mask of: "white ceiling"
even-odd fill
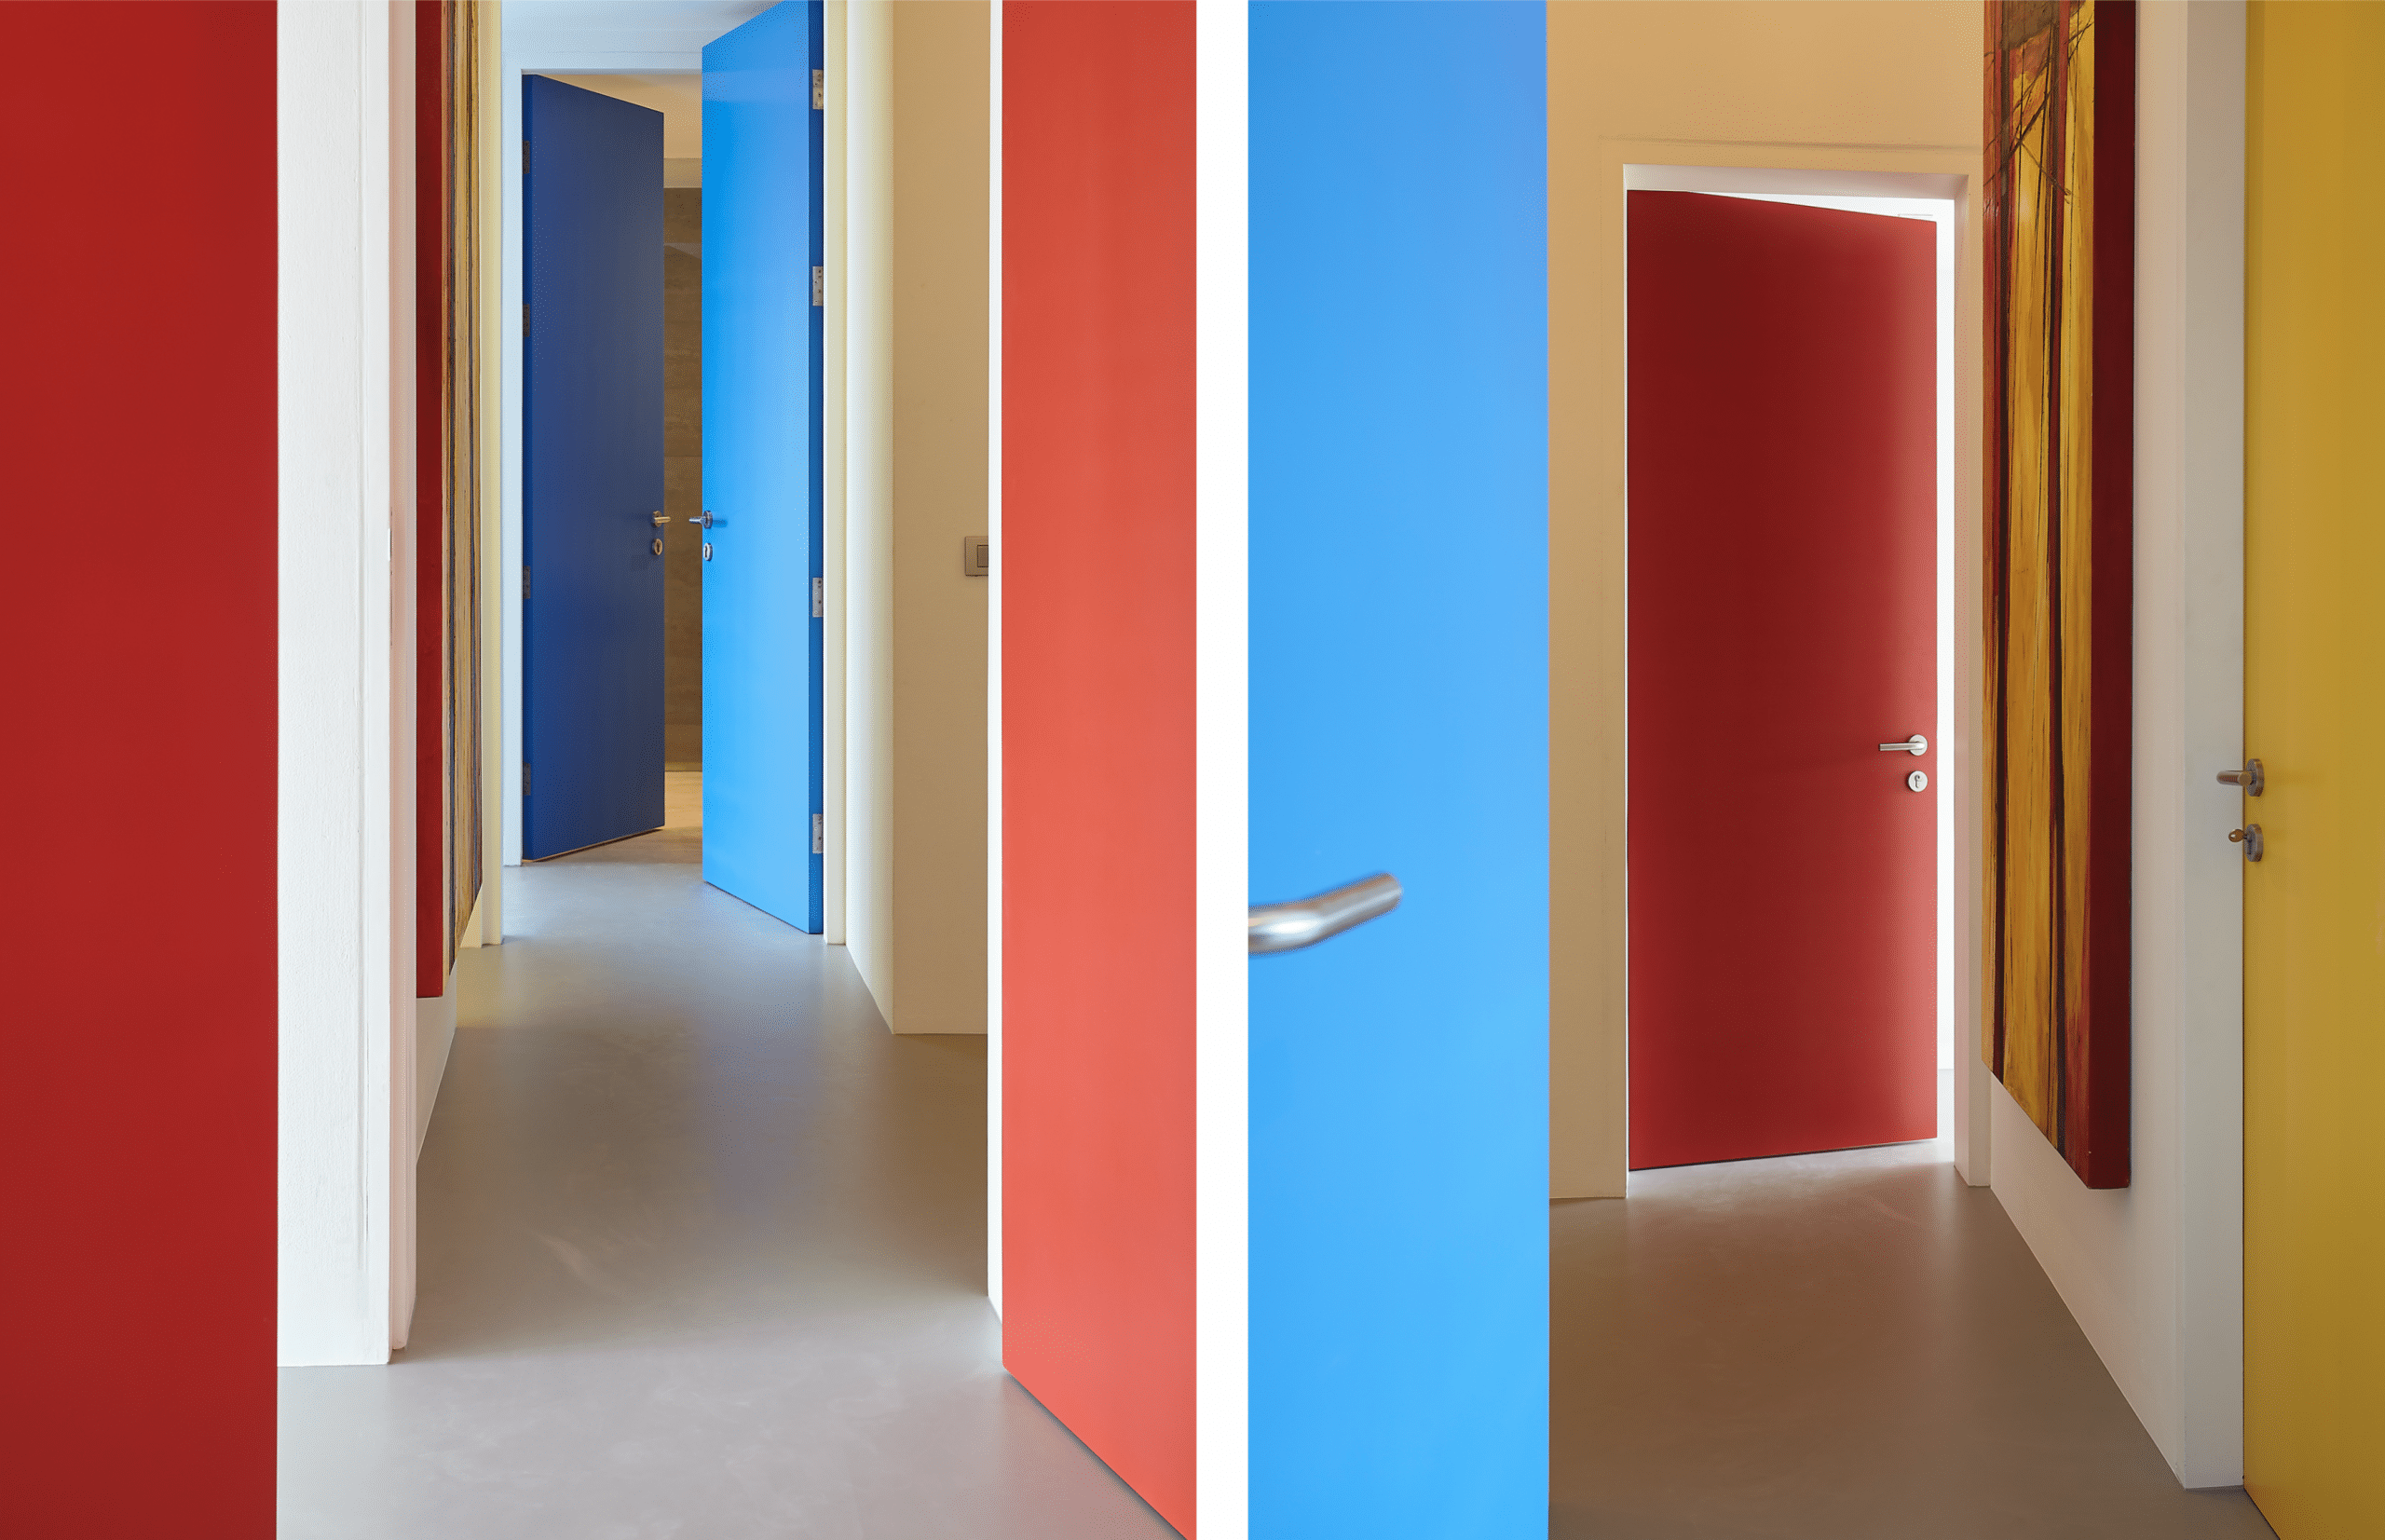
[[[771,6],[774,0],[507,0],[500,9],[504,58],[510,69],[550,74],[638,75],[701,69],[701,48]]]

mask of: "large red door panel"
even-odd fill
[[[1003,877],[1003,1357],[1009,1371],[1181,1532],[1194,1527],[1194,34],[1192,4],[1030,1],[1003,8],[1002,692]]]
[[[1935,1132],[1935,819],[1942,781],[1935,683],[1935,227],[1927,222],[1696,194],[1629,193],[1629,1162],[1634,1168],[1920,1139]],[[1917,732],[1934,740],[1920,756],[1878,748]]]
[[[276,7],[252,4],[104,5],[0,4],[0,56],[18,61],[0,117],[22,204],[6,256],[0,406],[21,536],[0,629],[11,667],[7,805],[14,810],[0,917],[11,961],[5,1041],[11,1097],[0,1127],[0,1208],[7,1217],[0,1314],[10,1325],[0,1461],[0,1534],[14,1540],[249,1540],[272,1533],[275,1515],[277,515]],[[67,142],[73,168],[50,174]]]

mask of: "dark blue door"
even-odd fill
[[[663,505],[662,115],[538,75],[524,79],[525,193],[524,855],[543,857],[658,827],[663,821],[664,587],[656,521]]]
[[[821,58],[821,6],[790,2],[765,12],[704,48],[703,331],[704,498],[712,521],[704,576],[704,878],[716,886],[808,933],[821,931],[822,869],[814,822],[821,810],[821,622],[813,598],[822,568],[821,397],[822,319],[815,273],[823,259],[820,189],[821,123],[811,84]]]

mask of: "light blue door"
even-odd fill
[[[822,809],[822,625],[813,600],[822,569],[821,393],[822,312],[815,303],[815,267],[823,261],[820,188],[821,117],[813,106],[813,73],[821,61],[821,5],[789,0],[731,31],[703,49],[703,450],[709,554],[704,569],[703,852],[706,880],[808,933],[822,930],[822,859],[815,848],[816,818]]]
[[[1388,870],[1406,890],[1398,908],[1319,946],[1250,961],[1250,1509],[1256,1540],[1538,1540],[1547,1526],[1546,27],[1539,4],[1267,4],[1250,7],[1250,877],[1253,901],[1291,900]]]
[[[525,373],[524,854],[541,858],[652,829],[663,823],[663,564],[653,522],[663,504],[662,114],[536,75],[524,79]]]

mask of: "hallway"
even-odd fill
[[[702,883],[692,775],[673,774],[672,827],[507,873],[508,943],[461,954],[461,1024],[421,1158],[420,1294],[411,1344],[390,1367],[281,1370],[281,1535],[287,1540],[742,1540],[772,1535],[839,1540],[1130,1540],[1171,1532],[998,1368],[995,1320],[983,1296],[984,1039],[890,1036],[844,955]]]
[[[889,1035],[845,956],[702,883],[696,774],[673,773],[671,827],[508,873],[509,943],[462,956],[462,1023],[422,1156],[421,1292],[412,1345],[390,1367],[281,1370],[281,1533],[292,1540],[560,1540],[797,1536],[833,1540],[1138,1540],[1174,1533],[998,1368],[996,1325],[982,1295],[984,1040]],[[1552,1536],[1557,1540],[2258,1540],[2271,1533],[2242,1494],[2182,1492],[1989,1192],[1960,1187],[1935,1143],[1639,1173],[1630,1203],[1561,1203],[1552,1211]]]

